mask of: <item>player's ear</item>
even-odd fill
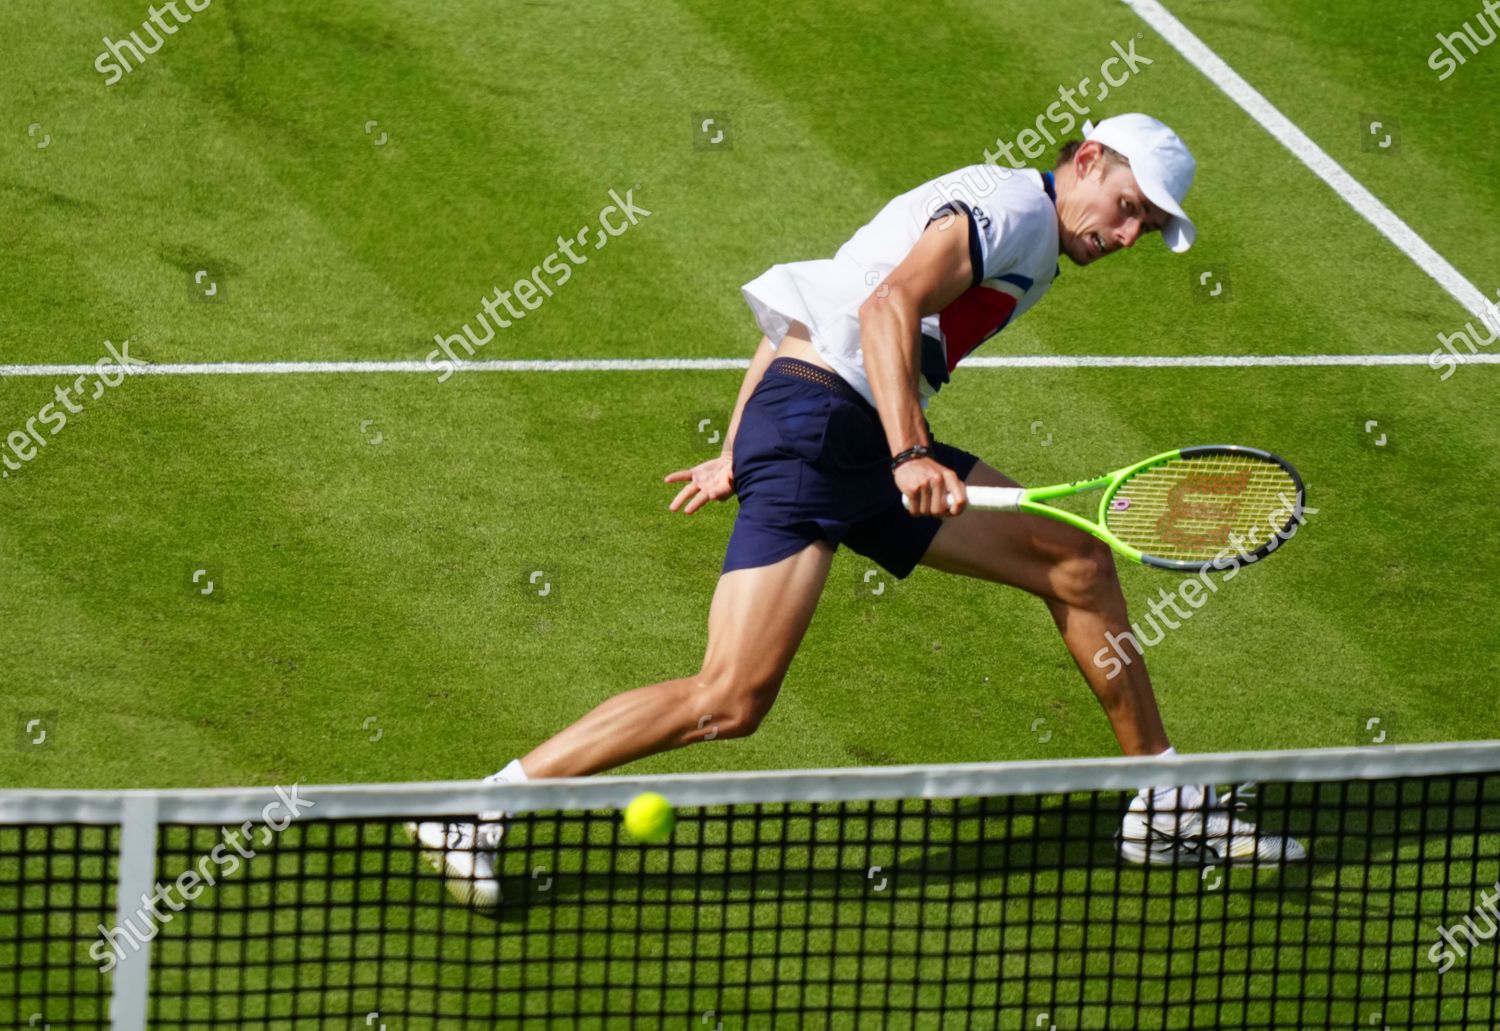
[[[1082,180],[1097,176],[1101,178],[1106,168],[1107,163],[1102,145],[1096,141],[1087,140],[1080,145],[1074,155],[1074,170],[1077,179]]]

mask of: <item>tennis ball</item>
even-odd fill
[[[665,797],[653,792],[647,792],[641,794],[631,801],[624,812],[624,824],[630,835],[639,841],[649,844],[662,844],[670,838],[675,825],[675,812]]]

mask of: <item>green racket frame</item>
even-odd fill
[[[1174,571],[1196,573],[1214,564],[1213,560],[1174,560],[1147,554],[1125,542],[1107,528],[1106,522],[1112,501],[1122,485],[1143,470],[1181,458],[1209,457],[1215,455],[1249,456],[1278,466],[1288,473],[1296,488],[1295,504],[1284,525],[1256,550],[1237,554],[1238,561],[1246,563],[1255,561],[1275,550],[1291,533],[1292,526],[1300,521],[1305,506],[1305,487],[1299,473],[1289,462],[1270,452],[1240,445],[1202,445],[1164,452],[1115,471],[1085,480],[1036,488],[970,487],[966,490],[970,508],[985,511],[1011,511],[1046,517],[1071,525],[1105,542],[1115,551],[1137,563]],[[1104,489],[1095,520],[1043,503],[1050,500],[1100,489]]]

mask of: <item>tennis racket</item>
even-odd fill
[[[1225,570],[1232,563],[1249,563],[1267,555],[1295,533],[1302,520],[1306,492],[1299,474],[1286,460],[1264,450],[1232,445],[1210,445],[1166,452],[1092,479],[1038,488],[970,487],[966,491],[970,508],[987,511],[1021,512],[1056,519],[1091,534],[1128,559],[1157,568],[1197,573],[1209,565]],[[1043,502],[1103,488],[1104,492],[1094,521]]]

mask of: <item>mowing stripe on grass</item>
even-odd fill
[[[1426,366],[1430,360],[1427,354],[1317,354],[1311,355],[1073,356],[1003,356],[967,358],[964,368],[1200,368],[1360,366]],[[303,361],[207,363],[161,363],[130,370],[132,375],[176,376],[404,373],[432,373],[422,361]],[[490,360],[459,363],[455,370],[461,372],[622,372],[743,370],[749,367],[749,359],[719,358],[663,358],[655,359]],[[87,374],[96,369],[90,364],[0,365],[0,377],[50,377]],[[1463,364],[1500,364],[1499,353],[1466,355]]]
[[[1182,57],[1199,70],[1310,169],[1332,187],[1352,207],[1474,315],[1482,317],[1490,308],[1485,295],[1303,132],[1164,7],[1158,0],[1122,0],[1179,52]]]

